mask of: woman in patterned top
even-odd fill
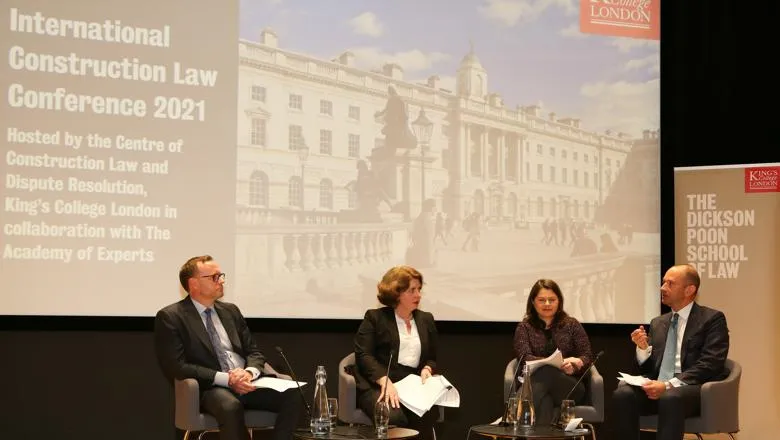
[[[520,369],[526,361],[546,358],[559,348],[564,358],[563,365],[559,368],[547,365],[539,367],[532,374],[531,381],[537,425],[553,424],[555,414],[561,403],[580,377],[587,369],[592,361],[592,353],[589,339],[582,325],[574,318],[566,314],[563,308],[564,300],[560,287],[554,280],[541,279],[535,282],[528,297],[526,314],[523,320],[517,326],[514,336],[514,353],[521,362]],[[585,394],[585,384],[580,382],[569,398],[580,404]]]

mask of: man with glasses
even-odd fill
[[[682,440],[684,435],[684,419],[700,414],[700,390],[703,383],[725,379],[730,372],[724,366],[729,350],[729,334],[725,316],[722,312],[699,305],[694,301],[698,293],[701,277],[692,265],[678,265],[670,268],[665,275],[660,289],[662,303],[670,307],[671,311],[653,319],[650,324],[649,335],[642,325],[631,333],[631,338],[636,346],[636,362],[641,373],[651,381],[640,388],[621,383],[613,394],[616,422],[618,429],[616,438],[623,440],[639,440],[639,415],[658,414],[657,438],[661,440]]]
[[[195,378],[199,384],[202,409],[218,419],[221,440],[250,440],[244,419],[244,408],[267,410],[278,413],[272,440],[290,440],[297,425],[302,408],[301,398],[293,388],[282,393],[266,388],[256,389],[250,382],[260,377],[266,359],[258,349],[243,316],[236,305],[220,301],[224,294],[225,275],[210,255],[192,257],[180,268],[179,281],[189,296],[164,308],[157,313],[155,320],[155,342],[157,357],[164,374],[169,379]]]

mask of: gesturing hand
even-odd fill
[[[637,329],[631,333],[631,340],[635,343],[637,347],[643,350],[647,349],[648,345],[648,336],[643,326],[641,326]]]

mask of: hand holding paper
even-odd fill
[[[647,378],[642,376],[637,376],[629,375],[625,373],[619,372],[620,377],[618,377],[618,381],[623,381],[628,384],[634,386],[642,386],[652,381]]]
[[[421,416],[435,405],[454,407],[458,407],[460,402],[459,392],[444,376],[438,375],[432,376],[423,383],[421,377],[417,375],[411,374],[395,384],[401,403],[419,416]]]
[[[561,351],[557,349],[553,354],[546,358],[536,360],[526,361],[526,363],[529,367],[529,373],[533,373],[536,369],[544,365],[549,365],[553,366],[559,370],[563,364],[563,357]]]

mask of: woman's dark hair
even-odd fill
[[[549,289],[555,294],[558,300],[558,308],[553,320],[552,326],[556,324],[569,315],[563,310],[564,300],[560,287],[555,281],[548,279],[539,279],[533,285],[528,297],[525,319],[535,328],[546,329],[546,324],[539,316],[534,306],[534,302],[539,293],[543,289]]]
[[[416,280],[423,286],[423,277],[421,273],[411,266],[399,265],[388,270],[377,285],[377,297],[380,303],[386,306],[394,307],[398,304],[400,295],[404,292],[409,289],[412,280]]]

